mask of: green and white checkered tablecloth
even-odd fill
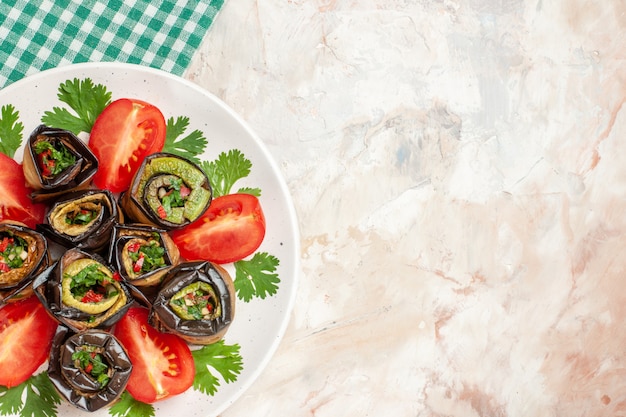
[[[114,61],[140,64],[162,69],[177,75],[182,75],[225,0],[0,0],[0,88],[31,74],[47,69],[72,63]]]

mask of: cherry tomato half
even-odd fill
[[[153,105],[143,101],[135,99],[122,98],[112,102],[96,119],[89,138],[89,146],[99,161],[99,168],[93,178],[93,182],[98,188],[107,189],[115,193],[125,191],[129,186],[133,176],[146,156],[162,150],[165,142],[166,128],[166,123],[163,115],[159,109]]]
[[[265,234],[265,218],[258,198],[250,194],[230,194],[213,199],[207,211],[196,221],[183,229],[172,232],[172,238],[179,248],[182,256],[188,260],[208,260],[215,263],[222,264],[240,260],[256,251],[263,241]]]

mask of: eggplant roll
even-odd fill
[[[54,337],[48,365],[48,374],[57,391],[72,404],[85,411],[95,411],[116,401],[126,388],[132,369],[132,364],[126,351],[119,341],[111,334],[107,332],[96,330],[74,333],[69,329],[63,326],[59,326]]]
[[[76,247],[81,249],[97,251],[104,248],[108,245],[113,226],[122,221],[123,217],[111,192],[107,190],[97,190],[91,189],[71,193],[64,196],[51,207],[45,219],[45,223],[36,227],[52,240],[66,247]]]
[[[55,264],[37,277],[33,285],[35,292],[49,312],[53,315],[62,323],[77,332],[93,328],[109,328],[123,316],[133,302],[133,298],[129,289],[125,286],[120,277],[109,268],[99,256],[75,248],[67,251]]]
[[[31,134],[24,152],[23,167],[27,183],[34,191],[31,196],[35,202],[48,200],[61,194],[74,190],[87,188],[98,168],[98,160],[85,143],[70,131],[40,125]]]
[[[180,260],[180,256],[178,248],[166,231],[153,226],[137,224],[121,224],[114,227],[110,244],[108,261],[120,274],[126,281],[138,287],[153,286],[160,284],[164,276],[170,268],[178,264]]]
[[[202,169],[194,163],[186,159],[176,155],[165,153],[155,153],[146,158],[135,175],[129,190],[122,195],[120,203],[126,215],[138,223],[148,224],[168,230],[179,229],[196,220],[207,210],[212,198],[212,190],[208,178]]]
[[[50,261],[47,241],[42,234],[21,224],[6,221],[0,223],[0,303],[16,301],[32,294],[32,283],[37,274],[47,268]]]
[[[170,270],[164,280],[162,287],[153,303],[150,317],[150,321],[153,326],[161,331],[176,334],[189,343],[203,345],[214,343],[223,337],[234,318],[236,296],[232,279],[226,270],[220,266],[206,261],[182,263]]]

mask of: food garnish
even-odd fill
[[[19,121],[19,114],[13,105],[9,104],[1,107],[0,110],[0,152],[12,158],[14,157],[15,153],[22,143],[22,133],[24,128],[23,124]]]
[[[111,102],[111,94],[103,84],[94,84],[90,78],[86,78],[82,80],[75,78],[72,80],[68,80],[60,85],[58,91],[58,99],[69,106],[74,112],[74,114],[65,108],[59,107],[53,107],[53,111],[46,111],[42,118],[42,123],[50,126],[69,130],[77,135],[83,132],[88,133],[90,132],[97,117]]]

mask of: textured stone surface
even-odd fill
[[[552,0],[411,0],[266,0],[228,0],[185,77],[210,90],[241,114],[268,146],[287,180],[299,217],[302,240],[302,273],[297,301],[286,336],[269,365],[253,385],[223,416],[325,416],[582,417],[626,415],[626,288],[626,215],[626,167],[622,155],[626,131],[625,3],[620,1]]]

